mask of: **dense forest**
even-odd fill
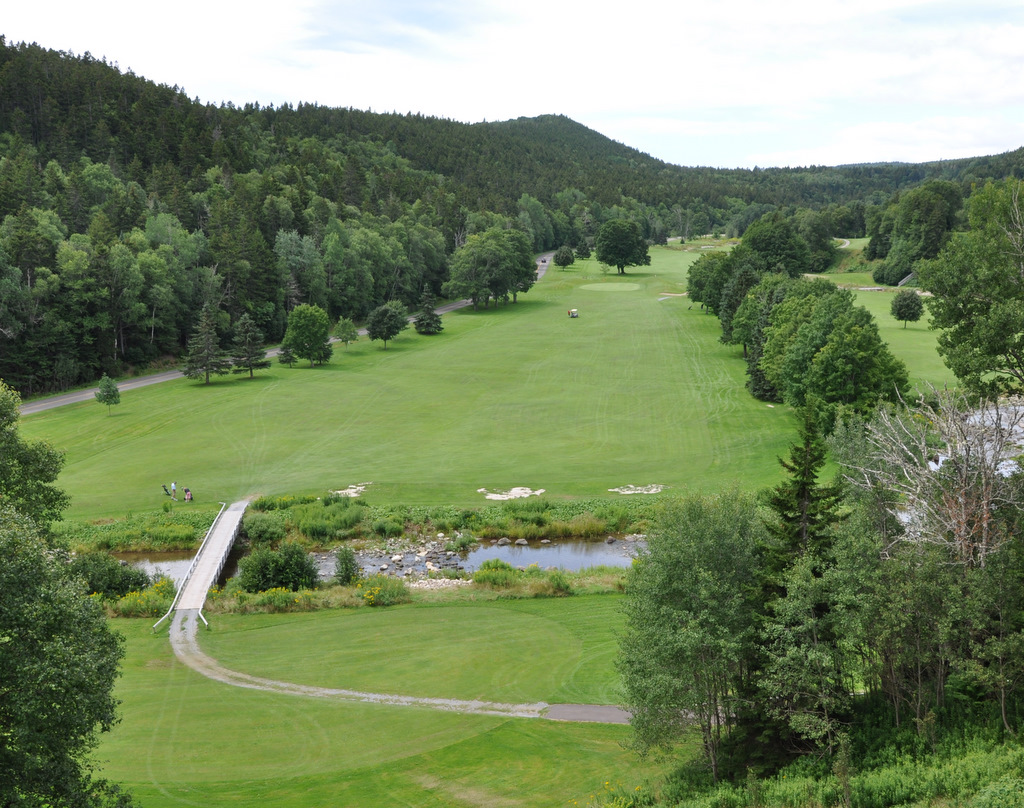
[[[94,58],[0,39],[0,376],[26,395],[61,389],[180,357],[205,305],[216,312],[220,337],[229,342],[236,323],[246,313],[267,341],[283,337],[288,313],[301,303],[320,306],[334,322],[342,316],[361,323],[373,309],[392,300],[414,308],[426,294],[442,296],[452,256],[470,237],[496,228],[522,231],[534,251],[592,244],[599,225],[615,218],[635,221],[650,244],[717,231],[737,236],[767,212],[792,217],[809,243],[865,234],[899,193],[939,179],[963,194],[985,179],[1024,175],[1024,149],[998,156],[935,163],[739,170],[673,166],[611,140],[560,115],[475,125],[411,114],[385,114],[316,106],[210,105]]]

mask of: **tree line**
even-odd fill
[[[936,177],[960,187],[981,177],[1020,173],[1022,153],[935,164],[794,169],[725,170],[672,166],[609,140],[561,116],[472,125],[418,115],[381,114],[309,105],[270,107],[202,104],[176,87],[154,84],[101,59],[0,41],[0,289],[0,376],[27,394],[57,390],[184,354],[204,306],[213,312],[220,341],[229,344],[242,317],[247,315],[269,342],[283,338],[289,312],[300,304],[321,307],[330,318],[360,321],[389,300],[414,308],[425,294],[456,294],[497,300],[518,295],[522,281],[481,277],[494,274],[493,268],[474,267],[471,279],[454,257],[473,235],[485,243],[493,230],[521,233],[533,252],[567,246],[589,250],[606,221],[629,220],[649,243],[719,231],[739,235],[768,210],[792,220],[811,250],[812,267],[831,261],[831,237],[861,234],[894,192]]]
[[[926,756],[947,741],[981,736],[998,743],[1015,741],[1024,722],[1024,479],[1019,462],[1020,436],[1024,430],[1024,374],[1018,349],[1024,328],[1024,237],[1023,182],[1011,178],[978,187],[966,202],[967,229],[943,235],[935,256],[914,263],[939,340],[939,351],[958,379],[958,390],[925,390],[912,399],[896,373],[895,393],[831,407],[814,382],[837,376],[815,368],[830,353],[827,324],[851,318],[844,296],[782,272],[807,254],[785,237],[785,223],[769,218],[750,228],[758,237],[774,231],[778,272],[750,279],[747,293],[730,318],[732,338],[745,341],[765,384],[782,383],[777,392],[797,408],[799,435],[782,464],[784,482],[756,494],[734,491],[686,497],[668,506],[649,536],[649,552],[632,568],[627,585],[627,623],[618,658],[638,751],[671,750],[693,729],[700,733],[700,763],[715,781],[741,782],[772,775],[801,756],[818,776],[844,780],[843,805],[860,804],[849,788],[853,762]],[[720,316],[732,306],[724,291],[741,274],[744,256],[738,248],[732,275],[721,273],[724,257],[710,257],[696,275],[698,295],[718,287]],[[840,471],[830,483],[819,479],[829,455]]]

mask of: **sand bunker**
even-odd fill
[[[333,491],[332,493],[342,496],[351,497],[356,497],[361,496],[372,482],[357,484],[351,485],[345,489]]]
[[[651,484],[646,486],[633,486],[631,485],[608,489],[610,492],[614,492],[626,495],[639,493],[646,494],[651,494],[658,493],[669,486],[658,484]]]
[[[485,488],[478,489],[478,493],[483,493],[486,499],[495,500],[507,500],[532,496],[538,496],[544,493],[546,489],[539,489],[535,490],[525,487],[516,487],[506,491],[490,491]]]

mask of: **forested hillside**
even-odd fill
[[[415,307],[425,290],[440,296],[452,253],[471,236],[495,227],[522,230],[535,251],[591,243],[602,222],[618,218],[634,220],[651,243],[719,230],[737,235],[768,211],[803,217],[805,230],[821,237],[863,235],[871,210],[889,203],[893,194],[931,179],[944,179],[966,190],[980,178],[1024,175],[1024,150],[994,157],[929,164],[734,170],[672,166],[609,139],[560,115],[476,125],[409,114],[384,114],[316,106],[214,106],[91,57],[0,40],[0,376],[26,395],[60,389],[180,355],[204,305],[216,310],[222,339],[228,341],[240,316],[248,313],[267,341],[281,339],[289,310],[303,302],[325,308],[332,321],[342,316],[361,321],[374,308],[393,299]]]

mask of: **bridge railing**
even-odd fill
[[[226,564],[235,540],[241,527],[241,520],[239,519],[234,528],[233,534],[225,552],[218,562],[216,572],[213,577],[214,582],[218,580]],[[203,620],[204,624],[209,625],[202,613],[201,607],[197,615]],[[221,517],[218,514],[218,519]]]
[[[200,558],[216,528],[227,506],[227,503],[221,502],[221,508],[206,534],[187,572],[177,590],[174,598],[166,614],[162,617],[153,625],[152,630],[155,630],[174,610],[192,575]],[[224,559],[222,559],[218,571],[218,577],[224,566]]]

